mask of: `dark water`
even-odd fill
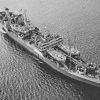
[[[100,89],[75,81],[58,73],[50,68],[49,67],[48,65],[42,63],[36,58],[31,54],[16,43],[7,36],[0,33],[0,100],[54,100],[100,100]],[[67,42],[68,37],[70,37],[73,43],[73,45],[77,46],[80,51],[81,51],[82,57],[88,61],[92,61],[99,65],[100,63],[100,8],[99,6],[100,2],[99,0],[76,0],[78,1],[72,0],[21,0],[23,1],[17,0],[9,0],[9,2],[6,0],[0,0],[0,6],[1,8],[6,6],[11,8],[12,9],[16,10],[20,8],[24,8],[28,10],[29,11],[28,13],[30,18],[34,24],[42,29],[46,26],[48,31],[49,29],[51,33],[52,32],[62,35],[65,41],[66,44]]]

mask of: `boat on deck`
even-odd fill
[[[8,8],[7,7],[4,11],[0,12],[0,20],[1,26],[0,24],[1,29],[0,31],[3,33],[7,34],[7,35],[22,46],[41,60],[47,64],[52,68],[57,71],[69,77],[78,81],[84,82],[84,83],[92,85],[98,87],[100,87],[100,68],[94,64],[92,63],[85,62],[80,56],[80,52],[76,49],[78,48],[70,47],[69,45],[65,46],[63,43],[63,39],[58,35],[52,34],[48,34],[45,36],[40,32],[39,28],[38,28],[31,24],[30,20],[26,19],[28,18],[22,14],[15,15],[12,11],[12,15]]]

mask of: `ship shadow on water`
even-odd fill
[[[15,49],[23,54],[25,54],[32,59],[32,61],[36,62],[38,66],[37,67],[45,73],[42,75],[51,75],[51,76],[56,78],[62,80],[62,84],[64,80],[64,82],[65,84],[66,82],[66,87],[68,87],[69,89],[73,89],[71,90],[75,89],[80,92],[82,93],[80,93],[83,99],[81,100],[98,100],[99,97],[100,99],[99,93],[100,95],[100,89],[96,87],[80,82],[70,78],[64,75],[59,72],[58,72],[45,63],[43,62],[34,55],[28,51],[29,50],[23,49],[25,48],[21,46],[8,36],[9,35],[4,34],[3,37],[4,35],[4,40],[7,40],[5,41],[8,45],[9,42],[9,44],[12,48],[10,49]],[[65,85],[63,83],[64,87]],[[81,99],[76,99],[79,100]]]

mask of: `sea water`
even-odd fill
[[[99,100],[100,98],[99,93],[100,95],[100,89],[71,79],[57,72],[52,69],[47,65],[43,63],[42,62],[16,43],[6,35],[0,33],[0,99],[3,100]],[[89,62],[93,62],[97,64],[98,65],[100,65],[100,13],[99,0],[76,0],[78,1],[72,0],[8,0],[0,0],[0,8],[7,7],[14,11],[21,9],[19,8],[27,9],[27,13],[33,24],[41,29],[41,32],[45,32],[44,33],[48,32],[61,35],[64,39],[66,45],[67,41],[70,37],[72,44],[80,50],[82,58]]]

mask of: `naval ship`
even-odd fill
[[[100,67],[93,63],[89,63],[85,61],[81,58],[80,53],[76,48],[70,45],[70,43],[68,43],[65,47],[63,39],[60,35],[57,35],[49,33],[45,34],[42,32],[41,32],[39,28],[34,26],[31,22],[27,16],[26,11],[21,9],[20,12],[16,13],[10,11],[8,10],[10,9],[6,8],[0,12],[0,32],[6,34],[20,45],[22,46],[30,52],[35,56],[39,58],[43,62],[49,65],[49,67],[50,67],[66,76],[78,81],[79,82],[83,82],[83,83],[98,87],[100,87]]]

